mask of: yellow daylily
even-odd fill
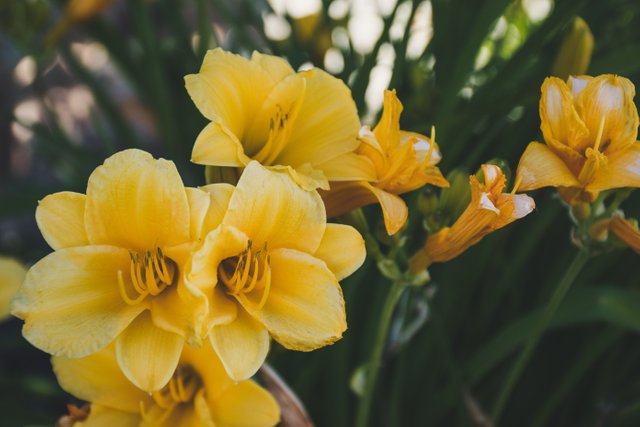
[[[89,415],[82,421],[74,423],[74,427],[100,427],[104,426],[133,427],[148,426],[165,427],[229,426],[256,427],[267,427],[276,425],[280,417],[280,408],[270,393],[252,381],[235,382],[229,378],[209,343],[200,348],[185,347],[177,367],[166,386],[152,393],[139,389],[126,378],[119,370],[115,348],[110,346],[95,354],[79,359],[53,357],[52,362],[55,373],[62,388],[77,397],[91,403]]]
[[[205,165],[243,168],[253,159],[263,164],[287,169],[298,182],[308,188],[328,188],[328,180],[370,179],[374,173],[368,161],[352,153],[360,145],[356,138],[359,126],[357,111],[349,89],[338,79],[321,70],[316,69],[295,73],[287,62],[277,57],[254,52],[250,60],[218,48],[207,52],[199,73],[185,76],[187,91],[202,114],[211,121],[198,136],[192,152],[192,162]]]
[[[375,169],[375,178],[371,180],[364,180],[345,182],[332,182],[330,191],[322,193],[327,212],[330,217],[344,214],[358,207],[379,202],[382,208],[386,229],[389,234],[395,234],[404,224],[408,216],[408,210],[405,203],[398,195],[414,190],[428,184],[444,187],[450,185],[436,166],[442,157],[435,140],[434,129],[430,138],[417,133],[400,130],[399,121],[403,107],[394,90],[386,90],[384,97],[384,109],[381,119],[373,131],[366,125],[360,130],[358,138],[361,144],[356,152],[370,160]]]
[[[210,229],[201,246],[193,255],[186,271],[186,281],[210,295],[209,339],[231,378],[241,380],[251,377],[264,361],[268,351],[271,336],[286,348],[303,351],[309,351],[330,344],[339,339],[346,328],[344,301],[338,281],[351,274],[363,263],[365,256],[364,241],[357,231],[350,226],[326,223],[326,216],[322,200],[316,191],[307,191],[298,186],[287,173],[268,170],[255,161],[248,164],[231,196],[221,224]]]
[[[542,86],[542,95],[540,103],[541,128],[546,144],[531,142],[523,154],[518,167],[516,182],[520,182],[519,190],[527,191],[549,186],[559,187],[559,193],[567,203],[574,204],[580,201],[593,202],[600,191],[615,188],[640,186],[640,144],[636,142],[639,121],[637,109],[633,101],[635,90],[633,85],[628,79],[612,75],[602,75],[594,78],[586,76],[569,78],[567,83],[555,77],[547,78]]]
[[[497,165],[484,164],[482,168],[484,183],[479,182],[476,176],[470,176],[471,202],[462,214],[451,227],[446,227],[428,237],[425,246],[411,259],[410,264],[412,271],[420,271],[433,262],[446,262],[458,256],[470,247],[478,243],[486,235],[511,223],[531,213],[535,207],[535,203],[533,199],[526,195],[503,193],[506,181],[504,174]]]
[[[10,314],[10,302],[23,282],[26,274],[26,269],[21,263],[14,259],[0,256],[0,321],[7,319]]]
[[[48,196],[41,201],[36,212],[36,220],[45,239],[55,251],[32,266],[13,303],[13,314],[25,320],[23,336],[35,346],[53,355],[77,358],[95,353],[114,341],[118,362],[125,375],[140,388],[151,392],[163,387],[171,378],[186,340],[198,345],[207,314],[207,298],[196,289],[188,287],[182,279],[183,268],[196,243],[202,224],[218,221],[214,212],[206,214],[211,196],[202,190],[185,188],[173,162],[161,159],[156,160],[148,153],[138,150],[126,150],[110,157],[92,173],[88,181],[87,195],[65,191]]]

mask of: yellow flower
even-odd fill
[[[356,152],[369,159],[374,166],[375,172],[375,179],[344,182],[332,182],[330,191],[322,193],[329,217],[346,213],[358,207],[379,202],[382,208],[386,229],[389,234],[395,234],[404,224],[408,216],[408,210],[405,203],[398,195],[414,190],[428,184],[444,187],[449,185],[436,166],[442,156],[436,143],[433,129],[431,138],[415,133],[400,130],[399,121],[403,107],[395,92],[386,90],[384,98],[384,109],[381,119],[372,132],[368,126],[364,126],[359,133],[360,146]]]
[[[76,423],[74,427],[97,427],[104,426],[133,427],[145,426],[168,427],[224,426],[265,427],[277,425],[280,417],[279,407],[270,393],[251,381],[234,382],[228,376],[210,345],[206,344],[201,348],[185,347],[177,367],[166,386],[150,394],[129,382],[119,369],[115,349],[110,346],[95,354],[79,359],[53,357],[52,363],[59,382],[63,389],[81,399],[91,402],[90,412],[86,420]]]
[[[268,351],[271,336],[286,348],[303,351],[309,351],[332,343],[340,338],[346,326],[343,296],[338,281],[352,273],[363,263],[365,256],[364,241],[355,229],[346,225],[327,224],[324,207],[318,192],[301,189],[285,172],[269,171],[254,161],[246,167],[228,203],[228,207],[220,225],[211,228],[199,250],[195,252],[186,271],[186,280],[210,296],[209,339],[231,378],[241,380],[251,377],[264,361]]]
[[[0,321],[1,321],[9,317],[10,311],[10,302],[23,282],[26,272],[25,267],[19,262],[14,259],[0,256]]]
[[[198,344],[207,314],[207,298],[196,289],[188,287],[182,279],[183,266],[191,253],[204,220],[216,222],[213,215],[204,215],[210,196],[202,190],[186,189],[173,163],[162,159],[156,160],[149,154],[139,150],[126,150],[112,156],[93,172],[88,181],[87,195],[65,191],[48,196],[41,201],[36,212],[36,220],[45,239],[55,251],[32,266],[13,303],[13,314],[25,320],[23,336],[35,346],[53,355],[77,358],[97,352],[115,340],[117,360],[125,375],[140,388],[149,391],[157,390],[168,382],[175,369],[185,340]]]
[[[211,121],[198,136],[192,152],[192,161],[199,164],[243,168],[253,159],[267,166],[276,166],[286,168],[298,182],[308,188],[328,188],[328,180],[364,179],[374,175],[369,163],[352,152],[360,145],[356,138],[359,126],[357,111],[349,90],[341,81],[318,69],[295,73],[287,62],[279,58],[254,52],[250,60],[217,48],[207,53],[199,73],[185,76],[186,87],[193,101],[204,116]]]
[[[626,78],[610,75],[602,75],[594,78],[586,77],[569,78],[568,84],[555,77],[547,78],[542,86],[542,95],[540,103],[541,128],[547,145],[531,141],[520,160],[516,181],[520,183],[519,190],[526,191],[548,186],[559,187],[560,194],[567,203],[574,204],[580,201],[592,202],[601,191],[613,188],[640,186],[640,145],[636,141],[639,121],[636,107],[633,102],[635,91],[633,84]]]
[[[484,183],[480,183],[475,176],[470,176],[471,203],[451,227],[445,227],[436,233],[429,236],[424,247],[410,261],[412,271],[420,271],[433,262],[446,262],[458,256],[470,247],[476,244],[486,235],[508,224],[529,214],[535,207],[534,200],[528,196],[503,193],[506,179],[500,168],[494,165],[485,164],[481,166],[484,176]]]

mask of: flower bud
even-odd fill
[[[459,217],[462,212],[469,203],[470,199],[469,178],[467,174],[459,170],[453,170],[447,177],[450,187],[442,189],[440,197],[440,208],[444,215],[448,217],[452,221]]]
[[[573,22],[570,28],[565,35],[555,60],[552,70],[552,75],[556,76],[562,79],[566,79],[571,75],[582,75],[586,73],[591,59],[594,43],[594,39],[589,27],[585,21],[580,17],[576,17]]]

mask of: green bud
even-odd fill
[[[450,184],[450,187],[442,189],[440,197],[440,210],[442,213],[441,219],[443,217],[451,218],[453,220],[459,217],[469,203],[471,198],[470,194],[469,179],[468,175],[462,171],[458,170],[454,170],[448,174],[447,179]],[[445,226],[449,224],[441,224]]]
[[[585,202],[579,202],[571,207],[571,214],[575,221],[579,223],[584,221],[590,218],[592,212],[591,205]]]
[[[432,188],[428,187],[424,187],[420,192],[418,196],[417,205],[419,211],[425,218],[438,210],[439,201],[436,192]]]

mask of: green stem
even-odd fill
[[[523,371],[532,355],[545,331],[553,318],[560,304],[563,300],[566,294],[589,258],[589,253],[585,250],[580,250],[577,254],[560,281],[556,287],[539,321],[535,326],[524,347],[518,357],[507,377],[503,385],[493,411],[493,419],[495,426],[499,425],[499,421],[508,400]]]
[[[395,307],[404,289],[404,285],[400,282],[394,282],[391,287],[385,301],[377,329],[372,353],[366,369],[366,381],[364,391],[359,403],[356,420],[356,427],[368,427],[368,423],[377,379],[381,365],[387,336]]]

